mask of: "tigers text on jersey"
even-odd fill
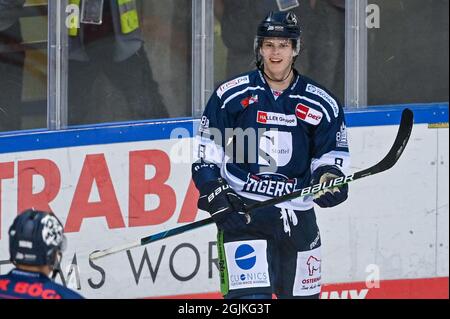
[[[295,71],[293,83],[276,98],[260,71],[255,70],[222,84],[211,97],[205,109],[198,134],[195,140],[195,155],[204,162],[214,164],[219,169],[213,169],[209,166],[199,170],[193,175],[194,181],[198,187],[214,178],[222,176],[240,196],[260,201],[279,196],[309,186],[312,172],[320,166],[327,165],[338,166],[345,174],[349,166],[349,155],[347,134],[343,109],[334,96],[318,84]],[[313,207],[312,198],[300,198],[277,206],[297,210],[307,210]]]

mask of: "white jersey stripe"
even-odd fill
[[[248,91],[262,90],[264,91],[266,90],[262,87],[258,86],[259,87],[248,87],[245,89],[237,92],[233,94],[225,100],[221,108],[222,109],[224,109],[227,103],[231,102],[230,101],[238,96],[243,94],[247,92]]]

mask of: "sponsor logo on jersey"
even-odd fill
[[[258,111],[257,116],[257,122],[263,124],[271,125],[292,126],[297,126],[297,120],[295,115],[287,115],[285,114],[268,112]]]
[[[291,132],[286,132],[278,131],[278,129],[271,128],[270,130],[266,131],[260,139],[259,144],[258,160],[258,164],[264,166],[269,166],[273,168],[273,166],[279,167],[283,167],[287,165],[290,161],[292,157],[293,153],[293,137]]]
[[[326,101],[332,108],[334,113],[334,116],[337,118],[339,114],[339,108],[338,104],[334,98],[330,96],[327,92],[320,88],[311,84],[308,84],[306,88],[306,92],[316,95],[320,97]]]
[[[340,131],[336,133],[336,135],[337,147],[346,148],[348,148],[348,144],[347,129],[344,123],[341,126]]]
[[[237,241],[226,243],[224,245],[227,264],[227,268],[230,290],[237,289],[247,288],[266,287],[270,286],[270,282],[267,259],[267,242],[264,240],[252,240],[250,241]]]
[[[253,268],[256,263],[256,259],[257,257],[255,251],[252,246],[248,245],[249,244],[245,244],[238,247],[235,253],[235,259],[237,266],[243,270],[248,270],[252,268]]]
[[[293,296],[306,296],[320,293],[321,281],[321,268],[320,247],[316,248],[317,249],[297,253],[297,263],[296,272],[293,290]]]
[[[321,268],[321,260],[313,256],[310,256],[307,261],[309,276],[313,276],[315,272],[320,272]]]
[[[249,107],[248,106],[258,102],[258,95],[253,95],[249,97],[247,97],[241,101],[241,105],[245,108]]]
[[[37,283],[39,282],[32,283],[20,281],[16,282],[15,283],[8,279],[2,279],[0,282],[0,291],[5,292],[13,292],[14,294],[21,295],[25,297],[39,298],[46,299],[61,299],[61,297],[55,290],[44,287],[42,283]]]
[[[233,88],[241,85],[250,83],[249,78],[249,76],[244,76],[232,80],[220,86],[217,91],[217,94],[219,98],[222,98],[223,94],[224,94],[228,91]]]
[[[300,103],[300,104],[297,105],[296,110],[296,116],[301,120],[315,126],[319,125],[323,117],[323,113]]]
[[[296,179],[289,179],[283,175],[277,174],[264,174],[262,175],[254,175],[249,177],[246,183],[243,188],[243,191],[250,193],[266,196],[277,197],[292,193],[295,189],[296,185]]]

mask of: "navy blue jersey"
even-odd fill
[[[346,124],[342,107],[338,101],[328,90],[294,70],[295,76],[291,85],[281,94],[274,94],[260,71],[256,70],[233,79],[219,86],[208,102],[204,112],[194,146],[194,154],[198,160],[207,164],[193,171],[193,179],[198,189],[207,182],[222,176],[240,196],[260,201],[279,196],[309,186],[312,173],[320,166],[334,165],[347,174],[349,166],[349,155]],[[276,206],[283,208],[305,211],[313,207],[312,197],[296,199]]]
[[[6,275],[0,276],[0,299],[83,299],[83,297],[71,290],[52,281],[50,278],[43,274],[34,272],[29,272],[17,269],[14,269]]]

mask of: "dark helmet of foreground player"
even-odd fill
[[[63,225],[54,214],[30,209],[25,211],[16,217],[12,225],[9,230],[9,237],[10,259],[14,264],[37,266],[49,265],[54,269],[59,262],[59,259],[66,246],[66,239],[63,233]]]
[[[301,32],[297,17],[294,13],[289,11],[287,12],[279,11],[281,12],[270,12],[258,26],[257,33],[255,40],[254,47],[256,59],[256,64],[259,70],[262,66],[262,58],[260,52],[264,38],[284,38],[291,39],[294,50],[294,55],[293,64],[300,51],[300,40]]]

